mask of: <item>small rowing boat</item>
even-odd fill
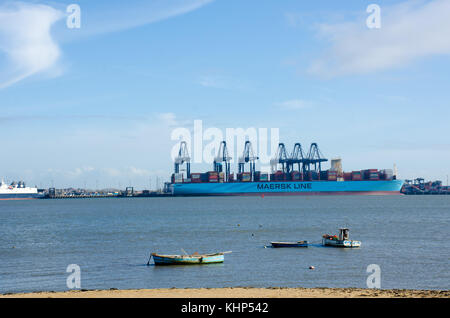
[[[271,242],[272,247],[276,248],[289,247],[308,247],[308,242],[306,241],[300,241],[296,242]]]
[[[224,254],[231,253],[231,251],[227,252],[223,252],[210,254],[200,254],[196,253],[189,255],[165,255],[153,253],[151,254],[150,258],[153,257],[155,265],[190,265],[201,264],[224,263]]]

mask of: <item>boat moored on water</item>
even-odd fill
[[[154,253],[152,253],[150,257],[153,257],[154,263],[156,265],[190,265],[201,264],[224,263],[224,254],[231,253],[231,251],[227,252],[224,252],[208,254],[200,254],[196,253],[189,255],[165,255]]]
[[[22,181],[17,182],[13,182],[9,185],[2,180],[0,180],[0,200],[15,200],[36,199],[45,197],[42,193],[39,193],[37,187],[27,187],[25,183]]]
[[[271,242],[272,247],[276,248],[291,247],[308,247],[308,242],[306,241],[300,241],[296,242]]]
[[[346,248],[358,248],[362,245],[360,241],[349,240],[349,229],[345,228],[341,228],[339,234],[339,236],[334,235],[324,234],[322,238],[322,243],[324,246],[328,246]]]

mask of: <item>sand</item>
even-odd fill
[[[213,288],[191,289],[151,289],[129,290],[77,290],[62,292],[44,292],[13,294],[6,294],[0,295],[0,298],[104,298],[450,298],[450,290],[388,290],[345,288],[253,288],[238,287],[240,288]]]

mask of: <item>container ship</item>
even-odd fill
[[[213,170],[205,173],[190,173],[190,159],[186,143],[181,141],[178,155],[175,159],[175,168],[166,189],[175,196],[253,195],[319,195],[323,194],[336,195],[344,194],[355,195],[399,195],[404,182],[397,179],[395,169],[369,169],[347,172],[342,171],[342,159],[332,159],[330,169],[322,170],[322,164],[329,160],[324,158],[318,147],[317,143],[312,143],[307,154],[303,153],[301,143],[296,143],[292,152],[288,155],[284,144],[280,143],[275,157],[270,162],[271,172],[256,171],[256,162],[259,158],[254,154],[250,140],[245,143],[244,151],[238,162],[238,171],[236,175],[230,171],[230,162],[232,158],[228,156],[226,143],[224,140],[220,146],[218,155],[214,160]],[[185,163],[186,176],[180,169]]]
[[[17,182],[13,182],[9,185],[2,180],[0,182],[0,200],[15,200],[32,199],[36,199],[44,197],[38,190],[36,187],[27,187],[25,183],[22,181]]]

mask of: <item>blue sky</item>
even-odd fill
[[[2,1],[0,7],[0,124],[3,136],[0,175],[9,179],[24,179],[30,184],[46,187],[51,186],[123,187],[130,184],[140,188],[155,187],[156,178],[167,180],[173,168],[170,153],[177,141],[171,139],[171,133],[177,126],[192,129],[194,120],[201,119],[204,127],[231,128],[279,128],[280,138],[290,151],[296,141],[307,148],[311,142],[317,142],[326,157],[342,157],[344,170],[398,167],[401,178],[421,177],[446,181],[450,160],[449,123],[450,51],[450,5],[448,1],[241,1],[235,0],[99,1]],[[81,29],[66,28],[66,6],[77,2],[81,9]],[[377,3],[381,9],[381,29],[370,29],[366,27],[367,5]],[[205,170],[209,165],[193,165],[192,170]]]

